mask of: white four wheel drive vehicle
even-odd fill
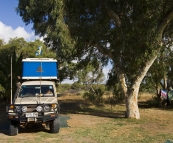
[[[21,125],[26,126],[30,126],[36,124],[42,124],[49,125],[50,131],[52,133],[58,133],[60,129],[60,123],[59,110],[60,110],[57,98],[55,82],[47,79],[54,77],[50,73],[53,73],[48,70],[55,70],[55,66],[50,67],[50,66],[54,60],[53,61],[49,59],[45,59],[45,61],[42,59],[31,59],[27,59],[27,60],[23,62],[29,62],[29,64],[34,65],[32,70],[37,72],[39,67],[39,69],[42,72],[41,80],[35,80],[40,77],[37,75],[33,77],[34,73],[34,72],[31,71],[26,73],[23,69],[23,76],[22,76],[25,81],[20,85],[18,85],[13,101],[10,105],[7,106],[7,114],[9,121],[9,135],[13,136],[18,134],[18,130],[20,126]],[[26,80],[26,78],[29,79],[33,79],[31,80]],[[33,73],[30,75],[26,75],[29,74],[31,73],[29,72]],[[47,73],[42,73],[46,71]],[[28,70],[28,66],[24,66],[27,67]],[[50,74],[48,75],[46,74],[48,73]],[[51,62],[51,64],[48,63]],[[40,66],[41,63],[41,68]]]

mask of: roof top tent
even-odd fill
[[[57,60],[56,60],[52,58],[27,58],[22,60],[22,79],[30,80],[43,79],[53,80],[57,80],[58,72],[58,67]]]

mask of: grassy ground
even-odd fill
[[[0,120],[1,125],[0,128],[0,143],[3,142],[3,143],[7,142],[33,143],[37,142],[42,143],[50,142],[55,143],[62,143],[66,142],[75,143],[139,143],[163,143],[170,139],[173,143],[173,107],[165,108],[155,108],[151,106],[150,102],[146,101],[153,96],[148,94],[143,94],[140,99],[139,103],[139,107],[141,118],[140,120],[128,119],[124,117],[125,111],[125,107],[124,103],[120,103],[115,105],[94,105],[84,101],[81,95],[76,95],[76,93],[71,91],[71,95],[67,92],[59,98],[59,102],[61,106],[61,131],[57,134],[50,134],[48,128],[38,127],[34,127],[30,129],[24,129],[20,128],[18,135],[13,137],[8,136],[8,125],[4,115],[4,111],[1,109]]]

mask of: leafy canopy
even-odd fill
[[[43,54],[40,56],[39,57],[56,58],[56,54],[50,49],[46,48],[46,47],[42,41],[37,40],[33,42],[27,42],[22,38],[13,38],[15,39],[10,39],[8,43],[7,44],[3,42],[4,41],[0,39],[0,40],[4,44],[0,45],[0,98],[3,99],[1,98],[9,99],[11,94],[10,91],[11,93],[11,56],[12,58],[12,78],[13,84],[12,82],[13,95],[14,95],[16,88],[16,84],[19,80],[18,81],[18,76],[22,77],[22,59],[25,58],[39,58],[35,54],[38,47],[38,46],[42,45]]]
[[[46,43],[56,49],[58,57],[60,61],[68,61],[76,59],[81,62],[89,62],[95,58],[102,63],[102,67],[108,64],[109,60],[112,62],[115,73],[111,73],[116,76],[116,67],[120,67],[126,74],[126,78],[127,84],[132,84],[135,79],[137,74],[141,72],[142,68],[146,66],[146,62],[152,55],[157,55],[160,49],[160,44],[162,41],[163,36],[171,35],[173,22],[170,22],[173,2],[172,0],[154,0],[150,1],[146,0],[141,0],[137,1],[131,0],[75,0],[44,0],[40,1],[30,0],[19,0],[19,4],[17,10],[18,13],[26,24],[33,23],[33,28],[38,35],[45,36]],[[167,24],[164,23],[166,20]]]

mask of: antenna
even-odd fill
[[[39,99],[39,103],[42,103],[40,102],[41,92],[41,86],[42,74],[42,70],[43,72],[42,67],[42,57],[41,59],[41,63],[40,76],[40,94]]]
[[[12,55],[11,57],[11,105],[12,103]]]

